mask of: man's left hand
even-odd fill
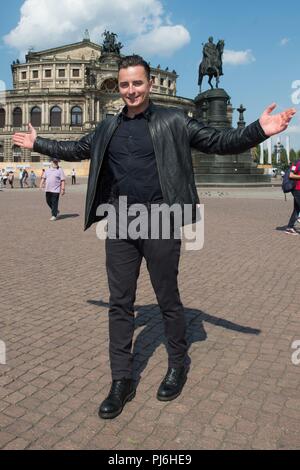
[[[292,118],[296,113],[296,108],[290,108],[280,113],[271,116],[272,111],[278,106],[274,103],[268,106],[261,116],[259,121],[265,133],[268,137],[277,134],[286,130]]]

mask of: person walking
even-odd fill
[[[20,169],[19,172],[19,184],[21,189],[23,189],[23,176],[24,174],[23,169]]]
[[[14,187],[14,174],[11,170],[8,175],[8,181],[11,188],[12,190]]]
[[[30,184],[32,189],[35,188],[37,188],[36,184],[36,180],[37,178],[35,172],[32,170],[30,174]]]
[[[52,159],[51,166],[45,172],[40,184],[40,189],[45,189],[46,195],[46,201],[51,211],[51,216],[50,221],[56,221],[58,216],[59,212],[58,208],[60,195],[65,195],[65,175],[63,170],[59,166],[59,159],[55,157]]]
[[[28,172],[26,168],[24,168],[23,175],[22,184],[23,182],[23,188],[24,186],[28,188],[29,186],[27,181],[28,179]]]
[[[293,211],[289,220],[287,228],[285,229],[285,233],[291,235],[298,235],[298,232],[294,229],[295,225],[299,218],[300,208],[300,159],[299,161],[291,165],[290,175],[290,179],[295,180],[295,187],[292,192],[294,203]]]
[[[122,112],[110,119],[103,120],[94,131],[77,141],[58,141],[41,138],[30,124],[28,133],[16,133],[13,138],[15,144],[45,155],[56,156],[68,161],[78,161],[91,158],[91,162],[86,205],[85,229],[106,216],[99,215],[99,205],[110,203],[115,206],[120,197],[127,197],[128,209],[137,202],[149,208],[163,201],[170,208],[173,204],[188,205],[197,208],[199,200],[194,178],[191,147],[206,153],[229,154],[239,154],[257,145],[273,135],[285,130],[296,111],[294,108],[272,115],[276,105],[272,104],[266,109],[258,120],[244,128],[217,130],[187,115],[180,109],[157,106],[150,101],[152,88],[151,71],[148,63],[138,55],[121,57],[119,65],[118,81],[120,94],[125,104]],[[133,363],[132,346],[134,330],[134,305],[138,278],[142,259],[145,258],[153,287],[162,313],[167,341],[168,364],[167,371],[157,391],[157,399],[161,401],[172,401],[181,394],[186,381],[189,368],[188,347],[184,311],[178,288],[178,268],[180,256],[181,240],[171,236],[167,240],[162,237],[145,239],[133,239],[129,236],[121,236],[108,237],[106,241],[106,265],[110,293],[109,310],[109,351],[112,380],[110,391],[99,407],[99,416],[103,419],[113,419],[121,413],[126,403],[134,398],[136,392],[133,377]]]
[[[8,174],[4,168],[2,171],[3,183],[5,188],[6,186],[7,181],[8,177]]]
[[[74,168],[73,167],[71,175],[72,177],[72,185],[76,185],[76,172]]]

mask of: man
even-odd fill
[[[21,189],[23,189],[23,185],[24,171],[25,170],[21,169],[19,171],[19,184]]]
[[[74,168],[73,168],[71,173],[72,179],[72,185],[76,185],[76,172]]]
[[[15,134],[14,139],[15,144],[48,155],[57,155],[66,160],[79,160],[91,158],[91,162],[86,207],[85,230],[102,217],[97,215],[97,207],[103,203],[115,202],[119,196],[127,196],[129,205],[139,202],[149,206],[163,201],[170,206],[175,203],[197,206],[199,200],[194,180],[191,153],[191,147],[210,153],[226,154],[239,153],[262,142],[270,136],[286,129],[296,110],[291,109],[271,117],[275,104],[268,107],[259,120],[243,129],[219,131],[185,115],[181,110],[156,106],[150,100],[152,85],[149,66],[140,56],[128,56],[120,59],[118,80],[120,93],[126,106],[119,115],[101,122],[95,131],[76,142],[60,142],[39,138],[30,124],[30,134]],[[123,237],[106,240],[107,271],[110,293],[109,326],[110,343],[109,347],[112,376],[112,384],[109,394],[100,407],[99,414],[101,418],[112,419],[121,413],[125,404],[135,397],[135,389],[132,377],[132,341],[134,330],[134,305],[137,281],[141,262],[144,257],[163,317],[168,351],[168,370],[157,392],[157,398],[162,401],[172,400],[179,396],[187,379],[188,363],[184,313],[179,294],[177,280],[181,241],[171,236],[169,240],[161,239],[135,240]]]
[[[286,234],[297,235],[298,235],[298,232],[294,229],[295,224],[299,217],[300,209],[300,160],[296,161],[298,162],[292,164],[289,178],[295,181],[295,187],[292,193],[294,200],[294,208],[287,227],[285,231]]]
[[[46,195],[46,201],[48,205],[51,210],[51,216],[50,221],[56,221],[59,213],[58,209],[60,194],[63,195],[65,194],[65,175],[63,171],[59,166],[59,161],[57,157],[52,158],[51,166],[44,173],[41,180],[40,185],[40,189],[45,189]]]
[[[23,180],[22,178],[23,186],[23,187],[27,187],[28,188],[29,186],[27,180],[28,180],[28,176],[29,176],[27,171],[25,167],[23,173]]]
[[[3,182],[4,186],[6,186],[7,178],[8,178],[8,174],[5,169],[2,169],[2,174]]]
[[[32,170],[30,174],[30,180],[32,190],[33,188],[37,188],[36,184],[36,180],[37,178],[35,172]]]
[[[218,59],[218,51],[216,46],[213,41],[213,37],[209,37],[208,42],[204,45],[203,50],[203,60],[206,72],[209,72],[211,69],[216,67]]]

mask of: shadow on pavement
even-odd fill
[[[57,219],[57,221],[65,219],[74,218],[80,217],[80,214],[61,214],[63,215],[59,215]]]
[[[276,227],[276,231],[286,232],[284,231],[287,229],[287,225],[283,226]],[[296,225],[294,228],[296,231],[296,232],[300,233],[299,230],[299,226]]]
[[[166,348],[166,341],[164,335],[164,327],[162,317],[159,306],[156,303],[144,306],[136,305],[135,310],[136,314],[135,319],[135,329],[140,328],[144,326],[144,328],[138,335],[134,343],[133,352],[133,367],[134,379],[138,384],[141,375],[147,366],[147,364],[157,348],[163,343]],[[186,323],[187,327],[187,334],[188,350],[192,344],[201,341],[205,341],[207,337],[203,322],[207,322],[217,326],[239,332],[245,334],[259,335],[261,330],[243,326],[209,314],[197,309],[185,308]],[[88,303],[96,306],[109,308],[109,304],[103,301],[99,301],[89,300]]]

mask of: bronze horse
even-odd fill
[[[199,75],[198,84],[200,88],[200,92],[201,92],[202,82],[205,75],[209,76],[208,84],[210,85],[211,89],[213,89],[212,80],[213,77],[217,78],[216,79],[216,87],[217,89],[220,81],[219,77],[223,75],[222,64],[222,57],[224,49],[224,44],[225,46],[224,40],[219,40],[216,46],[217,51],[219,56],[215,58],[215,60],[214,64],[207,69],[206,70],[204,60],[200,63],[199,70]]]

